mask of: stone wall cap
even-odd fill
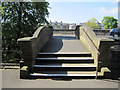
[[[114,42],[114,40],[113,39],[109,39],[105,38],[107,39],[102,39],[99,41],[109,41]]]
[[[16,41],[29,41],[37,38],[35,37],[24,37],[26,38],[21,38]]]
[[[120,45],[115,45],[111,47],[112,52],[113,51],[120,52]]]
[[[42,26],[38,28],[33,35],[33,37],[38,37],[39,34],[44,27],[45,26]]]

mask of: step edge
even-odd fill
[[[96,74],[29,74],[32,76],[96,76]]]
[[[72,65],[69,66],[65,65],[67,66],[63,65],[65,66],[59,65],[33,65],[33,67],[62,67],[60,68],[65,67],[98,67],[96,65],[92,65],[88,66],[90,65],[86,65],[78,66],[79,65],[75,66],[75,65],[70,66]]]
[[[38,60],[94,60],[94,58],[35,58]]]
[[[37,54],[92,54],[89,52],[46,52],[42,53],[44,52],[40,52]]]

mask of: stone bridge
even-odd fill
[[[50,26],[43,26],[37,29],[33,36],[31,37],[27,37],[18,39],[18,45],[19,45],[22,52],[22,55],[23,59],[20,63],[21,67],[20,76],[22,78],[42,78],[61,77],[81,78],[110,78],[110,48],[113,44],[114,46],[114,41],[111,39],[104,37],[97,37],[94,31],[89,27],[85,25],[81,26],[76,26],[76,30],[66,30],[54,29]],[[61,34],[56,32],[66,32],[66,34]]]

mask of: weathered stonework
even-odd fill
[[[116,79],[120,78],[120,45],[115,45],[113,47],[112,45],[110,52],[111,52],[110,61],[110,65],[112,66],[110,66],[112,77],[112,79]]]
[[[53,28],[51,27],[46,26],[38,28],[32,37],[27,37],[18,39],[18,44],[20,47],[21,52],[22,50],[22,57],[23,59],[22,66],[28,66],[28,70],[32,70],[32,67],[35,61],[36,56],[37,58],[37,53],[41,51],[45,45],[53,35]]]
[[[75,29],[75,35],[76,39],[80,39],[80,32],[79,31],[80,25],[77,25]]]
[[[89,50],[91,52],[95,62],[98,67],[98,70],[99,72],[102,67],[108,67],[109,69],[110,65],[110,48],[113,44],[114,46],[114,40],[110,39],[106,39],[108,38],[104,39],[96,36],[93,30],[89,27],[85,25],[83,26],[81,26],[80,29],[80,39]]]

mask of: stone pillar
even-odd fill
[[[75,31],[75,35],[76,39],[80,39],[80,26],[82,25],[77,25]]]
[[[110,60],[111,64],[110,62],[111,68],[110,66],[111,71],[111,75],[112,79],[116,79],[120,78],[120,45],[115,45],[111,47],[111,56]]]
[[[53,26],[50,25],[49,28],[53,29]],[[51,38],[53,35],[53,30],[50,36]]]

